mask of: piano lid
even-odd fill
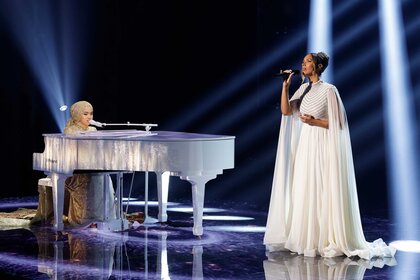
[[[33,153],[33,169],[68,174],[72,174],[74,170],[115,170],[138,171],[170,171],[174,173],[191,174],[212,170],[219,174],[222,170],[234,167],[234,145],[235,137],[231,136],[163,131],[155,131],[153,135],[144,135],[145,131],[109,131],[103,130],[103,133],[65,134],[58,133],[52,134],[44,134],[45,148],[43,153]]]
[[[96,140],[94,139],[121,140],[127,140],[158,141],[160,142],[165,141],[173,142],[171,141],[203,141],[226,140],[235,139],[235,136],[221,135],[207,134],[191,133],[187,132],[165,131],[149,131],[149,132],[142,130],[99,130],[97,131],[88,131],[82,132],[75,134],[63,134],[59,133],[47,134],[42,135],[46,137],[69,138],[78,140],[89,139]]]

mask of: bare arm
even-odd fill
[[[283,81],[282,91],[281,96],[281,101],[280,99],[281,105],[281,111],[283,115],[292,115],[292,106],[290,105],[289,98],[289,89],[291,82],[291,78],[293,75],[293,73],[291,73],[288,78],[288,79]]]
[[[300,116],[301,121],[304,123],[308,124],[312,126],[317,126],[322,127],[328,129],[329,124],[328,119],[316,119],[312,116],[304,114]]]

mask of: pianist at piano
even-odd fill
[[[205,186],[207,182],[214,179],[226,169],[234,169],[234,146],[235,136],[203,134],[183,132],[165,131],[150,131],[150,126],[158,126],[154,124],[137,124],[129,123],[130,126],[144,126],[145,130],[130,129],[122,130],[112,130],[102,129],[95,131],[80,131],[75,134],[63,134],[59,133],[43,134],[45,146],[43,153],[33,153],[33,170],[42,171],[50,177],[52,185],[54,210],[54,228],[61,231],[64,226],[62,219],[65,183],[66,178],[80,172],[98,172],[98,174],[115,174],[115,194],[116,216],[115,220],[107,216],[96,224],[98,229],[117,231],[129,229],[129,225],[122,207],[123,186],[122,179],[124,173],[141,172],[154,172],[156,176],[158,203],[158,221],[164,223],[168,221],[167,209],[168,201],[169,176],[175,176],[190,183],[192,196],[193,218],[193,234],[200,237],[203,233],[203,213]],[[100,123],[92,120],[91,124],[96,126],[121,125]],[[145,186],[145,202],[147,197]],[[108,192],[103,192],[106,197]],[[145,206],[145,217],[147,212]]]
[[[115,219],[116,213],[114,202],[114,191],[112,185],[112,181],[109,175],[105,175],[97,173],[78,173],[65,179],[64,215],[67,216],[65,220],[72,226],[94,226],[96,221],[101,221],[105,219],[104,215],[111,219]],[[95,127],[89,126],[89,122],[93,119],[93,107],[88,101],[78,101],[71,106],[70,111],[70,117],[64,129],[64,133],[68,135],[72,134],[76,134],[82,131],[96,131]],[[40,192],[37,213],[30,223],[34,224],[45,218],[54,214],[51,210],[49,213],[42,213],[43,209],[52,209],[52,195],[45,195]],[[108,196],[107,203],[107,207],[104,207],[104,187],[107,187]],[[51,192],[51,188],[47,188],[46,192]],[[108,184],[105,184],[104,180],[108,180]],[[103,213],[106,208],[108,213]]]

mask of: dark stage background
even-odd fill
[[[236,136],[235,167],[207,183],[205,200],[241,200],[268,209],[280,121],[279,100],[281,80],[277,81],[276,89],[268,94],[263,89],[275,80],[274,73],[283,68],[300,68],[300,62],[307,51],[307,32],[310,1],[264,1],[260,0],[234,1],[164,1],[104,0],[100,1],[73,1],[77,7],[74,13],[85,35],[83,42],[86,54],[82,62],[80,90],[75,99],[88,100],[94,105],[94,120],[109,123],[130,122],[159,124],[158,130],[182,131]],[[334,68],[337,72],[372,48],[378,48],[367,64],[335,77],[334,83],[339,90],[346,107],[351,131],[360,205],[363,211],[387,208],[387,177],[381,90],[381,79],[378,19],[350,41],[333,50]],[[1,197],[33,196],[37,194],[37,180],[45,175],[32,169],[32,154],[44,150],[42,133],[59,132],[38,82],[13,38],[3,18],[0,25],[0,75],[2,134],[2,160]],[[357,1],[354,5],[334,18],[333,37],[338,37],[354,30],[355,26],[377,11],[377,1]],[[172,177],[169,200],[190,199],[191,191],[188,183]],[[267,54],[285,45],[298,34],[306,38],[294,48],[264,67]],[[414,19],[418,6],[412,1],[404,1],[404,20]],[[358,93],[373,83],[379,86],[359,102],[354,100]],[[134,195],[143,195],[143,174],[137,174]],[[196,110],[224,91],[224,96],[207,109]],[[413,55],[418,47],[413,40],[408,42],[408,55]],[[244,83],[230,91],[226,89],[235,78]],[[251,67],[260,67],[255,75],[245,75]],[[63,15],[55,4],[56,14],[57,19]],[[372,159],[365,156],[372,151],[376,151]],[[377,122],[369,127],[372,116]],[[335,7],[343,1],[333,1]],[[418,84],[418,76],[411,79]],[[193,117],[187,121],[190,111]],[[151,200],[155,194],[151,189]]]

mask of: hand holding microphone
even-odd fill
[[[285,82],[288,84],[290,84],[291,80],[291,77],[294,75],[301,75],[301,79],[302,79],[301,83],[303,83],[305,78],[304,74],[300,72],[302,71],[295,69],[292,70],[290,69],[288,70],[280,70],[280,72],[275,74],[275,76],[278,76],[283,78],[283,82]]]
[[[284,78],[288,78],[290,74],[298,75],[300,74],[300,70],[293,69],[295,70],[280,70],[280,72],[275,74],[276,76],[280,76]]]
[[[283,85],[285,85],[289,86],[291,82],[291,77],[296,74],[300,74],[300,71],[295,69],[296,70],[292,70],[288,69],[290,70],[280,70],[280,72],[275,74],[275,76],[279,76],[283,78]]]

